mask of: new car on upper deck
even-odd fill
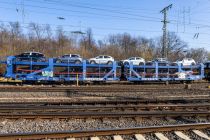
[[[37,52],[25,52],[21,54],[15,56],[17,61],[28,61],[41,62],[46,61],[46,59],[44,55],[44,54]]]
[[[66,54],[62,56],[56,59],[58,60],[55,62],[59,63],[57,62],[66,63],[71,63],[78,64],[82,63],[82,59],[83,60],[81,56],[78,54]]]
[[[92,64],[110,64],[108,65],[113,64],[114,60],[114,58],[110,56],[106,55],[99,55],[99,56],[92,58],[89,59],[89,63]]]
[[[145,59],[144,59],[140,57],[131,57],[122,61],[124,65],[130,65],[128,64],[133,63],[133,65],[144,65],[145,63]]]
[[[190,58],[185,58],[180,61],[179,60],[174,63],[181,64],[183,66],[196,65],[196,63],[194,59]]]

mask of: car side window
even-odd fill
[[[37,57],[37,54],[36,53],[32,53],[31,56],[32,57]]]
[[[35,54],[36,57],[43,57],[43,54]]]
[[[104,58],[111,58],[108,56],[104,56]]]
[[[96,57],[96,59],[102,59],[103,57],[104,56],[100,56]]]
[[[68,55],[65,55],[61,57],[66,58],[70,56]]]
[[[71,57],[79,57],[79,55],[71,55]]]
[[[30,55],[29,53],[25,53],[20,56],[22,57],[26,57]]]
[[[136,58],[133,57],[129,58],[129,60],[136,60],[134,59]]]

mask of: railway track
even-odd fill
[[[91,105],[104,105],[102,106],[111,105],[132,105],[145,104],[143,105],[154,104],[195,104],[206,103],[210,103],[210,98],[206,97],[191,97],[185,98],[181,97],[177,97],[175,98],[169,98],[165,99],[157,98],[141,98],[117,100],[108,100],[90,101],[88,100],[84,101],[72,100],[71,102],[67,101],[69,102],[62,101],[64,102],[51,101],[33,102],[0,102],[0,106],[8,105],[21,106],[19,105],[26,106],[48,106],[52,105],[63,106],[67,105],[76,106],[80,105],[84,106]]]
[[[0,117],[7,119],[20,119],[18,118],[32,119],[41,118],[45,119],[62,118],[60,119],[67,118],[101,118],[99,119],[108,118],[124,118],[147,117],[165,117],[194,116],[210,116],[210,103],[199,103],[195,104],[189,103],[181,103],[177,102],[176,104],[168,102],[169,103],[145,103],[147,104],[132,102],[133,101],[129,102],[110,102],[110,104],[103,102],[100,104],[93,103],[89,104],[87,102],[83,103],[79,103],[73,105],[67,104],[39,104],[41,103],[33,104],[23,104],[25,103],[17,104],[0,104]]]
[[[179,91],[183,91],[184,87],[183,85],[183,88],[179,88],[181,87],[180,85],[178,89],[177,86],[146,86],[130,85],[118,86],[114,85],[116,86],[91,86],[73,87],[69,87],[63,86],[65,87],[59,86],[53,87],[46,86],[42,87],[38,86],[8,86],[0,87],[0,91],[3,92],[73,92],[71,93],[76,92],[135,92],[142,91],[140,92],[157,91]],[[195,90],[201,91],[205,91],[208,89],[192,89]]]
[[[78,106],[72,105],[53,105],[35,104],[37,105],[29,104],[0,104],[0,112],[14,111],[28,111],[33,110],[33,112],[38,111],[63,111],[73,112],[84,111],[108,111],[119,110],[124,111],[128,110],[141,111],[162,111],[166,110],[177,111],[195,110],[193,111],[200,110],[206,110],[206,111],[210,110],[210,105],[209,103],[191,104],[156,104],[152,103],[154,104],[129,104],[125,105],[121,104],[117,105],[110,105],[108,104],[104,106],[100,105],[76,105]]]
[[[97,119],[104,121],[108,118],[111,120],[112,118],[117,119],[123,118],[126,120],[131,120],[136,119],[136,122],[145,118],[164,118],[172,118],[172,120],[178,118],[187,117],[185,118],[195,117],[208,119],[210,115],[210,99],[206,93],[207,97],[201,96],[180,97],[166,98],[163,99],[159,98],[137,97],[130,97],[126,95],[109,95],[103,94],[104,97],[114,96],[116,98],[109,98],[104,101],[93,101],[89,100],[85,101],[73,100],[70,102],[61,102],[55,100],[51,102],[47,101],[41,102],[36,101],[32,103],[14,102],[15,103],[0,102],[0,118],[7,120],[13,119],[21,121],[22,119],[35,122],[40,119],[45,119],[48,121],[61,119],[58,121],[70,119],[75,120],[80,119],[84,120]],[[74,137],[72,138],[83,137],[103,136],[124,135],[129,135],[150,133],[159,132],[168,132],[176,130],[185,130],[190,131],[193,129],[208,129],[210,124],[193,124],[190,126],[180,126],[182,125],[167,126],[167,128],[163,128],[164,126],[133,128],[118,129],[110,129],[102,132],[102,130],[80,131],[59,132],[39,133],[17,134],[0,135],[0,139],[33,139],[67,138]],[[178,90],[177,87],[169,86],[170,87],[164,86],[160,87],[156,86],[152,87],[134,86],[106,86],[102,88],[101,86],[81,87],[31,87],[0,87],[0,92],[66,92],[72,94],[72,97],[80,94],[73,94],[76,93],[81,93],[80,95],[86,97],[96,96],[98,95],[82,94],[84,92],[100,92],[104,93],[115,92],[143,92],[148,93],[157,92],[161,93],[166,92],[176,92],[180,93],[183,91],[196,91],[208,92],[208,89],[202,89],[184,90],[184,86]],[[5,93],[1,95],[7,94]]]
[[[115,113],[109,112],[65,112],[53,112],[35,113],[31,112],[27,113],[6,113],[0,114],[0,117],[4,119],[38,119],[36,118],[43,119],[56,119],[54,118],[61,119],[68,119],[72,118],[77,119],[90,119],[88,118],[94,119],[113,118],[140,118],[155,117],[159,118],[168,117],[190,117],[197,116],[206,117],[210,116],[210,112],[206,111],[175,111],[177,112],[171,111],[147,111],[145,112],[113,112]]]
[[[141,139],[138,137],[143,137],[149,133],[154,133],[158,137],[161,133],[164,137],[163,133],[166,132],[173,133],[180,137],[184,135],[181,131],[193,131],[198,137],[203,138],[205,137],[209,139],[209,137],[200,131],[197,130],[201,130],[208,129],[210,128],[210,123],[198,123],[196,124],[181,124],[177,125],[159,126],[140,127],[128,128],[108,129],[91,130],[77,131],[72,131],[52,132],[32,133],[22,133],[4,134],[0,134],[0,139],[5,140],[11,140],[16,139],[20,140],[29,139],[67,139],[72,140],[76,138],[91,138],[91,140],[96,139],[100,140],[99,139],[100,136],[110,136],[114,137],[114,140],[116,140],[120,138],[122,139],[123,138],[119,135],[131,135],[135,136],[137,140]],[[196,132],[200,132],[201,133],[196,133]]]

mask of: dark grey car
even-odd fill
[[[73,63],[78,64],[82,63],[82,59],[80,55],[76,54],[68,54],[64,55],[56,60],[58,61],[56,62],[67,63]]]
[[[37,52],[25,52],[21,54],[15,56],[17,61],[31,61],[38,62],[42,62],[46,61],[46,60],[45,56],[41,53]]]

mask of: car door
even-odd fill
[[[68,58],[69,60],[70,55],[64,55],[62,59],[62,62],[67,63],[68,63]]]
[[[76,55],[72,54],[71,55],[69,58],[69,62],[71,63],[75,63],[76,59]]]
[[[109,63],[107,62],[110,61],[111,57],[110,59],[110,56],[104,56],[103,61],[104,65],[105,64]]]
[[[104,64],[104,56],[100,56],[98,60],[99,60],[99,64]]]
[[[136,65],[138,65],[143,62],[142,58],[138,57],[136,57],[135,64]]]
[[[95,62],[98,64],[100,64],[102,60],[103,57],[102,56],[98,56],[95,58]]]
[[[31,60],[36,62],[37,60],[37,54],[35,53],[31,53],[30,56],[31,56]]]
[[[133,57],[129,58],[129,63],[131,63],[132,61],[133,65],[135,65],[134,62],[135,64],[135,59],[136,58]]]
[[[136,56],[133,61],[133,65],[138,65],[138,58]]]

